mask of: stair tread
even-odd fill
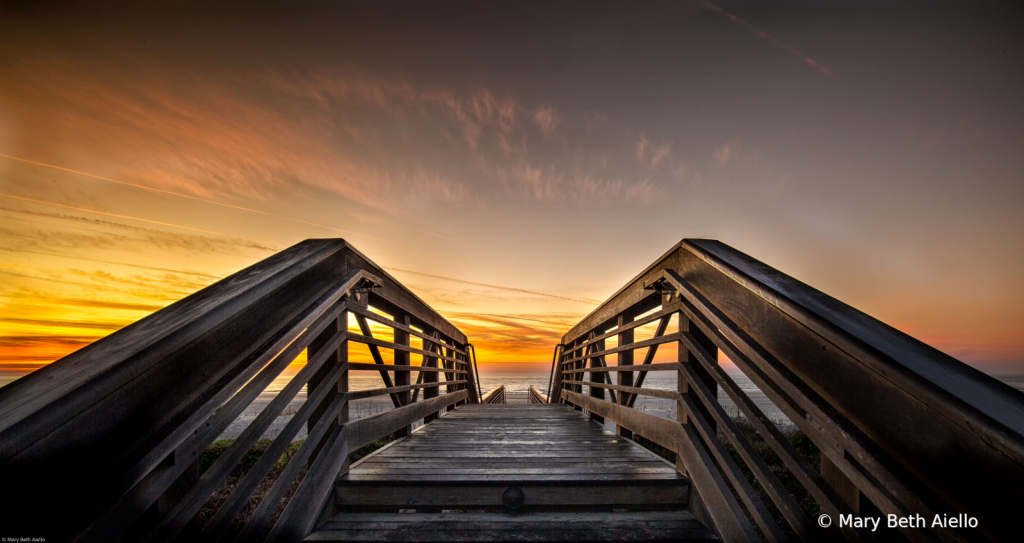
[[[474,540],[513,541],[618,541],[622,540],[643,541],[719,541],[716,537],[687,511],[655,511],[651,512],[538,512],[514,514],[502,513],[445,512],[439,513],[336,513],[307,537],[306,541],[336,541],[345,540],[368,541],[451,541]]]
[[[337,480],[339,485],[380,484],[459,483],[527,484],[560,481],[571,484],[591,482],[636,482],[644,484],[652,480],[662,480],[684,484],[688,480],[671,465],[647,450],[599,425],[573,409],[562,405],[524,406],[465,406],[436,420],[409,436],[361,460]]]

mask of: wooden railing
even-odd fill
[[[465,335],[344,240],[307,240],[221,281],[44,368],[0,389],[0,480],[4,483],[0,521],[5,536],[44,537],[49,541],[173,540],[239,540],[295,541],[305,536],[326,506],[337,475],[347,468],[347,453],[389,435],[406,435],[418,420],[429,422],[451,407],[479,400]],[[278,390],[225,451],[200,475],[197,458],[273,383]],[[229,487],[224,481],[287,407],[294,412],[255,464]],[[391,409],[352,421],[349,408],[358,400],[389,395]],[[349,374],[354,371],[380,373],[381,388],[349,391]],[[366,362],[350,361],[350,345],[362,343],[370,353]],[[218,491],[224,500],[203,519],[198,514]],[[263,497],[248,518],[238,516],[258,491]],[[306,360],[293,375],[285,370],[305,349]],[[295,409],[289,405],[303,389],[307,398]],[[282,469],[277,463],[291,446],[293,455]],[[304,427],[308,435],[299,447],[291,445]],[[278,505],[292,494],[276,523]],[[239,518],[245,521],[240,533],[230,525]],[[411,355],[421,356],[422,364],[412,365]],[[381,350],[393,353],[387,363]]]
[[[534,404],[544,404],[548,403],[548,395],[543,393],[535,386],[531,385],[529,389],[529,403]]]
[[[482,396],[480,403],[487,404],[506,404],[505,393],[505,389],[504,385],[500,385],[494,388],[493,388]]]
[[[905,527],[901,533],[910,541],[1012,540],[1020,534],[1018,515],[1024,500],[1024,394],[718,241],[685,239],[565,334],[555,370],[551,401],[572,404],[598,421],[613,421],[623,435],[637,435],[677,454],[677,468],[689,475],[702,513],[726,541],[791,540],[817,541],[829,535],[817,522],[818,512],[831,516],[831,532],[838,530],[840,515],[908,517],[921,514],[926,527]],[[815,469],[757,404],[718,363],[720,351],[820,449],[820,470]],[[780,478],[738,426],[748,424],[786,467],[782,471],[810,496],[816,508],[803,508]],[[636,409],[638,396],[674,400],[676,421]],[[977,529],[965,530],[933,525],[935,518],[959,514],[977,518]],[[674,376],[673,391],[643,386],[651,371]],[[846,526],[841,533],[850,540],[869,540],[881,534]],[[730,398],[745,421],[729,416],[719,399],[721,393]],[[671,344],[670,362],[654,361],[666,344]],[[632,357],[635,350],[643,351],[643,360]]]

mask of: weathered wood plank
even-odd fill
[[[350,449],[354,450],[409,425],[413,422],[425,417],[429,413],[438,411],[457,402],[468,398],[468,391],[463,390],[450,394],[445,394],[429,400],[425,400],[351,422],[347,425],[350,444]]]
[[[394,350],[396,353],[417,354],[436,357],[448,361],[465,366],[465,362],[454,358],[436,354],[432,354],[428,351],[411,347],[406,344],[391,342],[370,337],[359,334],[350,333],[349,340],[369,345],[374,345]],[[397,339],[402,334],[406,334],[406,341],[408,341],[407,337],[407,333],[401,330],[396,330],[395,334]]]
[[[461,370],[457,371],[443,368],[425,368],[421,366],[396,366],[393,364],[384,364],[383,370],[378,364],[362,363],[355,363],[349,362],[349,370],[363,370],[382,371],[402,373],[415,372],[448,373],[455,373],[463,375],[468,373]]]
[[[370,319],[387,326],[393,328],[403,331],[413,336],[418,337],[424,340],[446,348],[450,348],[454,351],[460,354],[467,354],[464,350],[452,347],[452,345],[444,342],[442,339],[418,331],[412,328],[399,323],[391,319],[365,308],[355,306],[350,310],[362,317]],[[369,336],[371,335],[364,331],[363,335]]]

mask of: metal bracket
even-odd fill
[[[372,289],[382,287],[381,280],[366,272],[349,291],[345,297],[349,299],[350,303],[354,303],[362,307],[368,307],[369,293]]]

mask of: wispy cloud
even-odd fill
[[[715,149],[714,156],[717,162],[721,165],[727,165],[730,161],[732,154],[732,146],[729,144],[725,144]]]

